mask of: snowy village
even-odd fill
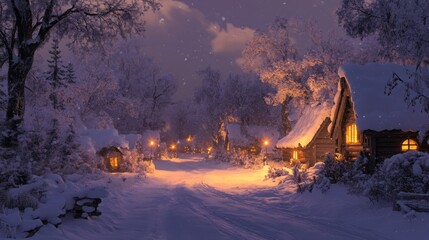
[[[122,0],[1,0],[0,6],[0,239],[79,240],[84,239],[239,240],[425,240],[429,239],[429,1],[423,0]]]

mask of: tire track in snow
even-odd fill
[[[254,196],[246,194],[245,195],[231,194],[220,191],[206,184],[201,184],[195,187],[195,195],[199,196],[203,194],[205,199],[224,199],[222,208],[226,208],[226,205],[233,209],[235,208],[240,209],[244,212],[253,212],[254,214],[258,214],[264,218],[270,218],[274,221],[278,221],[283,223],[281,227],[285,230],[290,230],[286,233],[290,237],[285,239],[304,239],[302,233],[314,231],[313,239],[355,239],[360,240],[378,239],[388,239],[376,234],[367,229],[361,229],[351,225],[346,225],[335,220],[319,218],[298,213],[291,210],[288,204],[259,202]],[[282,232],[283,236],[286,232]]]

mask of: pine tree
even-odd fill
[[[48,168],[49,166],[51,170],[57,170],[61,168],[63,164],[60,161],[57,156],[58,156],[58,151],[60,143],[59,134],[59,124],[58,120],[54,118],[52,121],[52,127],[48,133],[47,134],[47,138],[45,143],[46,155],[48,162]]]
[[[54,91],[58,88],[64,85],[63,81],[65,77],[65,72],[62,66],[61,65],[61,52],[59,49],[59,40],[55,39],[54,39],[52,44],[52,48],[49,52],[50,56],[50,60],[48,60],[48,66],[49,70],[46,72],[47,76],[46,80],[47,80],[52,87],[53,87]]]
[[[80,165],[82,158],[79,153],[79,145],[76,140],[76,134],[72,125],[69,125],[68,129],[65,135],[66,135],[64,142],[61,147],[60,150],[61,155],[64,166],[64,171],[68,173],[72,173],[73,172],[81,166],[78,165]]]
[[[65,69],[64,83],[67,84],[67,85],[76,83],[75,80],[76,78],[73,65],[72,63],[69,63],[65,66],[62,67]]]
[[[61,87],[65,86],[64,81],[65,76],[65,72],[61,64],[61,52],[59,49],[59,42],[57,39],[53,39],[52,48],[49,52],[51,56],[49,61],[48,59],[48,69],[50,69],[46,72],[47,76],[46,79],[52,87],[52,92],[49,97],[52,103],[54,109],[62,109],[63,105],[59,98],[58,99],[57,89]]]

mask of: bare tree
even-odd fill
[[[18,124],[22,121],[25,105],[25,85],[27,76],[32,66],[35,53],[47,40],[54,30],[60,37],[66,36],[72,40],[72,44],[88,47],[93,47],[110,41],[120,36],[124,37],[131,34],[141,33],[144,29],[144,21],[141,14],[151,9],[156,10],[160,6],[157,0],[29,0],[5,0],[0,2],[0,49],[6,52],[8,68],[8,99],[6,117],[12,130],[16,130]],[[6,145],[10,145],[12,139],[6,140]],[[0,64],[3,62],[0,53]]]

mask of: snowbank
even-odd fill
[[[305,108],[301,116],[295,125],[292,130],[288,135],[277,142],[276,146],[279,148],[294,148],[299,146],[306,147],[310,142],[313,138],[323,122],[330,115],[331,105],[327,103],[319,104],[314,104]]]
[[[358,129],[363,130],[369,129],[377,131],[397,129],[408,130],[417,130],[429,122],[429,115],[409,106],[404,100],[405,88],[400,84],[395,88],[389,96],[385,94],[386,84],[392,77],[394,73],[401,77],[405,81],[409,81],[409,74],[414,70],[411,68],[406,68],[402,66],[393,64],[372,64],[363,65],[351,64],[347,64],[340,67],[338,72],[339,76],[345,78],[351,89],[352,94],[351,99],[353,103],[355,112],[357,116],[357,125]]]

